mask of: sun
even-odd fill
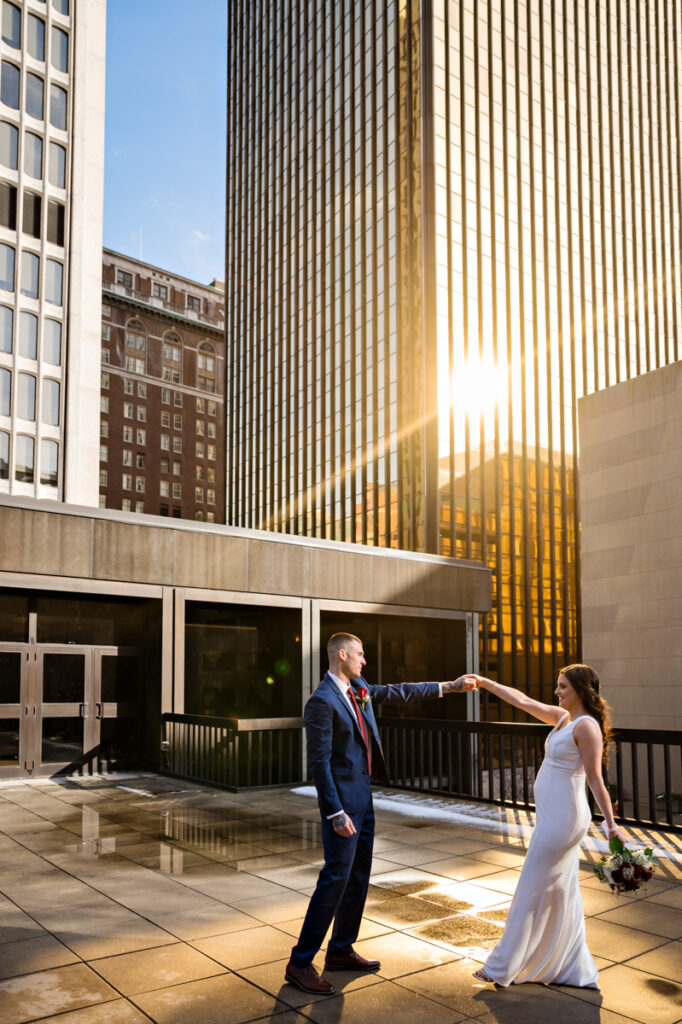
[[[496,411],[498,415],[498,429],[505,429],[508,394],[507,366],[496,360],[492,354],[479,354],[476,350],[458,359],[451,374],[444,374],[439,379],[439,417],[441,421],[440,434],[443,439],[449,432],[450,417],[454,422],[456,450],[460,450],[464,447],[465,428],[468,420],[469,431],[477,435],[482,427],[486,437],[492,439],[494,435]]]

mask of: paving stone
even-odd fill
[[[581,999],[625,1016],[634,1014],[646,1024],[673,1024],[682,1018],[682,985],[659,977],[653,977],[628,965],[617,964],[602,971],[599,977],[601,991],[582,989],[570,990]]]
[[[180,943],[91,961],[91,967],[122,994],[128,996],[225,973],[225,968],[189,945]]]
[[[238,1024],[282,1012],[291,1008],[269,994],[233,974],[224,974],[219,977],[196,981],[135,996],[130,1000],[146,1013],[157,1024],[232,1024]]]
[[[85,964],[76,964],[51,970],[17,976],[0,982],[0,1024],[22,1024],[54,1013],[92,1005],[116,998],[117,993]]]
[[[59,941],[47,933],[43,933],[32,938],[4,943],[0,951],[0,979],[10,978],[18,975],[38,972],[78,962],[78,957]]]

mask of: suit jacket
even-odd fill
[[[366,748],[355,712],[328,672],[305,705],[304,716],[306,728],[308,766],[314,782],[322,815],[327,817],[342,810],[349,814],[358,813],[366,807],[370,796],[370,781]],[[364,686],[370,697],[362,712],[366,734],[373,748],[372,772],[374,776],[387,774],[373,707],[374,703],[408,703],[413,700],[438,698],[441,693],[439,683],[414,683],[380,686],[367,683],[363,677],[350,680],[357,700],[358,687]]]

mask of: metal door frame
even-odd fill
[[[16,653],[20,655],[20,703],[0,704],[0,719],[19,719],[19,759],[16,766],[0,766],[0,779],[49,777],[62,771],[73,762],[42,762],[42,727],[44,718],[79,717],[83,719],[83,764],[87,763],[85,755],[99,745],[101,737],[101,720],[105,718],[132,717],[139,721],[141,703],[102,702],[102,661],[104,657],[132,656],[141,657],[141,648],[115,645],[101,645],[19,642],[0,642],[0,653]],[[83,700],[46,704],[43,699],[44,659],[46,654],[83,655]]]
[[[64,644],[38,644],[34,646],[34,665],[33,716],[34,720],[33,763],[33,777],[44,777],[56,774],[68,767],[71,761],[42,763],[43,720],[48,717],[63,718],[81,718],[83,722],[83,740],[81,753],[84,755],[94,747],[94,695],[92,647],[88,645]],[[46,704],[43,699],[44,665],[45,654],[61,656],[74,655],[83,657],[83,701],[72,701]]]
[[[0,642],[0,653],[17,653],[20,657],[20,682],[19,703],[0,703],[0,720],[19,719],[19,736],[18,759],[16,766],[10,765],[0,765],[0,779],[22,778],[26,776],[28,769],[29,755],[32,749],[34,725],[29,714],[29,676],[33,674],[30,658],[30,644],[21,642]]]

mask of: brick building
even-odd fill
[[[208,287],[129,257],[104,249],[102,289],[102,363],[100,433],[100,507],[220,523],[225,522],[225,414],[224,305],[222,284],[214,281]]]

